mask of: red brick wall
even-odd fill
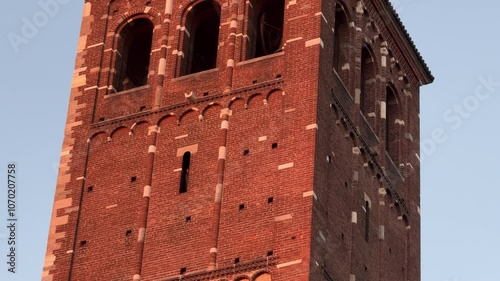
[[[349,67],[339,72],[350,95],[346,95],[336,79],[332,69],[334,14],[333,3],[323,2],[323,14],[326,20],[322,21],[321,37],[325,43],[325,48],[321,50],[319,83],[317,124],[319,128],[316,143],[315,178],[314,189],[318,199],[313,203],[312,257],[317,263],[311,264],[311,274],[317,277],[311,280],[322,280],[323,267],[334,280],[349,280],[350,275],[358,280],[420,280],[420,236],[419,201],[418,160],[415,155],[418,151],[419,124],[418,119],[418,71],[411,68],[412,61],[407,58],[409,50],[402,48],[394,38],[387,36],[393,27],[383,19],[377,7],[378,1],[369,1],[363,9],[357,9],[350,3],[342,3],[348,17],[353,23],[350,28],[355,37],[348,39],[351,43]],[[372,110],[363,114],[372,130],[364,130],[358,104],[355,103],[356,90],[360,88],[361,51],[365,45],[373,51],[377,78],[371,91],[362,94],[369,95],[372,102],[368,107]],[[400,158],[392,165],[385,155],[385,137],[386,123],[381,110],[381,103],[385,101],[386,86],[393,84],[397,95],[400,114],[397,124],[390,128],[390,134],[397,134],[399,140],[394,144]],[[366,212],[364,207],[366,197],[371,201],[368,243],[365,239]],[[392,191],[388,185],[389,181],[405,202],[398,205],[394,196],[384,194]],[[343,113],[333,96],[341,101],[348,100]],[[373,158],[366,155],[369,148],[379,152]],[[374,161],[380,164],[382,170],[371,168]],[[356,223],[351,223],[353,211],[357,215]],[[402,205],[406,206],[411,214],[405,215]],[[382,225],[385,237],[378,237]],[[343,118],[353,123],[348,126]],[[396,175],[398,169],[403,177]],[[389,120],[390,125],[397,120]],[[387,64],[381,63],[387,59]]]
[[[180,27],[190,1],[173,1],[172,14],[165,13],[168,1],[134,2],[115,0],[109,7],[102,0],[86,3],[73,85],[43,280],[130,280],[139,274],[143,280],[178,280],[182,268],[186,270],[184,280],[254,280],[262,272],[269,272],[274,280],[325,280],[325,273],[335,280],[348,280],[352,274],[359,280],[419,280],[419,166],[415,156],[418,151],[418,75],[400,42],[385,35],[395,27],[382,18],[371,1],[365,15],[357,14],[353,0],[345,5],[349,21],[355,23],[350,29],[349,69],[341,73],[346,85],[344,104],[348,110],[343,113],[334,97],[343,89],[332,71],[334,9],[332,1],[286,1],[283,52],[243,62],[246,16],[250,4],[219,2],[222,8],[216,69],[181,77],[177,75],[181,58],[178,53],[185,34]],[[155,25],[147,86],[117,93],[111,90],[118,33],[128,19],[148,17]],[[380,66],[373,99],[374,114],[359,135],[354,127],[363,125],[354,98],[360,82],[360,57],[362,44],[369,44],[374,51],[376,63],[381,64],[381,48],[388,44],[394,57],[387,56],[387,67]],[[387,81],[392,81],[400,95],[403,122],[401,137],[412,133],[413,142],[406,138],[399,140],[400,161],[391,170],[384,154],[385,124],[382,119],[380,106]],[[182,153],[187,150],[192,152],[187,193],[178,194]],[[383,195],[389,181],[403,197],[411,215],[403,218],[402,203],[394,205],[394,196]],[[365,214],[363,210],[365,194],[370,200],[369,242],[365,242]],[[217,248],[216,271],[206,271],[209,266],[211,248]],[[199,98],[190,104],[183,95],[194,90]],[[223,182],[221,204],[216,201],[216,185]],[[380,30],[364,29],[373,17]],[[379,225],[385,226],[385,240],[379,240]],[[141,242],[141,229],[147,221],[145,241]],[[405,180],[394,174],[400,164]],[[379,152],[378,156],[367,157],[369,148]],[[353,211],[357,213],[357,223],[351,223]],[[163,70],[159,66],[163,57],[167,61]],[[403,67],[400,72],[391,59]]]

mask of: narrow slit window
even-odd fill
[[[181,66],[181,75],[187,75],[215,68],[216,66],[218,46],[219,36],[219,30],[221,9],[216,1],[203,1],[193,7],[189,12],[186,18],[183,48],[184,57]]]
[[[253,6],[250,10],[248,17],[248,27],[247,31],[248,39],[247,52],[246,58],[249,59],[255,58],[272,54],[282,51],[283,43],[284,2],[284,0],[261,0],[259,1],[254,1]]]
[[[179,193],[183,193],[187,192],[188,188],[189,170],[190,169],[191,153],[188,151],[183,154],[182,165],[181,175],[180,182]]]
[[[118,52],[116,53],[115,68],[115,75],[113,83],[113,87],[116,92],[118,92],[146,85],[148,76],[150,59],[150,54],[152,45],[153,25],[148,19],[140,18],[130,22],[121,30],[118,43]]]

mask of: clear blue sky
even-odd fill
[[[436,78],[435,83],[421,88],[422,195],[422,281],[463,281],[500,280],[498,265],[500,258],[500,210],[497,206],[500,195],[500,153],[495,144],[500,142],[498,109],[500,104],[500,32],[499,2],[494,0],[478,0],[466,3],[448,0],[392,0],[403,21]],[[68,102],[83,0],[57,0],[67,4],[59,4],[58,11],[44,18],[37,0],[5,1],[0,27],[0,125],[2,129],[0,144],[0,280],[40,280],[45,252],[46,243]],[[18,209],[19,225],[18,236],[19,247],[18,274],[7,274],[6,257],[5,225],[6,213],[6,163],[14,160],[19,166]],[[35,15],[39,26],[24,42],[17,44],[18,53],[9,41],[8,33],[22,34],[25,18],[32,22]]]

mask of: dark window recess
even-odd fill
[[[234,260],[234,264],[238,264],[240,261],[240,259],[239,258],[235,258]]]
[[[373,57],[367,47],[362,48],[361,64],[361,93],[360,104],[361,112],[367,114],[374,111],[375,101],[375,83],[373,83],[372,79],[375,78],[375,66]]]
[[[369,242],[369,235],[370,217],[370,211],[369,202],[367,201],[365,201],[365,210],[366,208],[365,216],[365,241]]]
[[[269,197],[267,201],[269,203],[273,203],[273,199],[274,201],[273,197]]]
[[[185,222],[191,222],[191,216],[187,216],[185,219]]]
[[[87,189],[88,192],[92,192],[93,190],[93,186],[89,186]]]
[[[246,149],[243,151],[243,155],[248,155],[249,153],[249,149]]]
[[[240,204],[239,206],[239,210],[243,210],[245,207],[245,205],[244,204]]]
[[[284,10],[284,0],[263,0],[256,2],[250,12],[247,33],[249,38],[246,52],[247,52],[246,58],[250,59],[259,57],[279,52],[282,50],[283,44],[283,32]]]
[[[139,111],[144,111],[146,108],[146,106],[140,106]]]
[[[348,62],[348,58],[347,54],[349,41],[349,32],[348,21],[345,13],[342,7],[337,4],[336,7],[335,19],[334,28],[334,41],[333,66],[337,73],[341,70],[343,65]]]
[[[187,269],[188,268],[182,268],[181,267],[180,272],[181,275],[186,273]]]
[[[221,9],[217,2],[208,0],[210,1],[203,1],[196,5],[190,10],[185,22],[185,27],[190,35],[184,34],[183,50],[184,56],[181,66],[181,75],[186,75],[202,71],[211,69],[216,67],[217,52],[218,48],[219,30]]]
[[[394,163],[399,163],[397,146],[398,142],[398,124],[395,123],[395,120],[399,118],[399,112],[398,103],[395,92],[392,87],[388,86],[386,89],[386,138],[385,142],[386,150],[391,157]]]
[[[182,166],[180,182],[179,193],[183,193],[187,192],[188,186],[188,182],[189,174],[190,162],[191,154],[189,151],[184,153],[182,161]]]
[[[130,180],[132,182],[134,182],[138,179],[137,178],[136,176],[132,176]]]
[[[120,33],[118,45],[118,51],[116,54],[115,69],[116,71],[113,83],[114,90],[118,92],[146,85],[149,68],[151,47],[152,46],[153,24],[147,19],[143,18],[139,18],[127,24]]]
[[[132,230],[127,230],[125,234],[125,236],[129,236],[132,232]]]
[[[267,256],[272,256],[273,255],[273,251],[268,251],[267,254]]]
[[[79,243],[81,247],[85,246],[87,243],[87,241],[85,240],[81,240],[83,241],[79,241],[81,242]]]
[[[278,143],[272,143],[272,149],[274,149],[278,147]]]
[[[103,117],[101,117],[97,120],[100,122],[104,121],[106,119]]]

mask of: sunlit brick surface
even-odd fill
[[[268,1],[118,1],[91,1],[86,2],[72,88],[43,276],[43,281],[204,280],[232,281],[349,280],[420,281],[420,217],[419,142],[419,87],[432,81],[432,77],[386,0],[346,1],[285,0],[283,5],[266,6]],[[129,54],[136,43],[124,42],[139,17],[154,25],[147,77],[123,72],[130,64],[145,65]],[[215,40],[216,58],[206,58],[211,52],[200,51],[203,23],[219,16],[206,16],[193,6],[200,2],[220,7],[219,38]],[[284,12],[283,27],[267,19],[282,8]],[[200,14],[200,20],[185,19],[193,11]],[[387,102],[388,86],[392,96]]]

